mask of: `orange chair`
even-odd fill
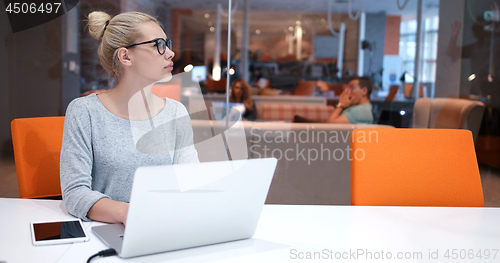
[[[171,80],[167,82],[157,83],[153,84],[151,92],[155,95],[161,98],[169,98],[180,102],[181,98],[181,89],[182,79],[178,77],[174,76]]]
[[[216,81],[210,78],[206,78],[205,83],[207,86],[206,90],[210,92],[225,92],[226,90],[226,79],[222,79],[218,81]]]
[[[39,118],[30,118],[14,119],[11,123],[15,162],[19,188],[20,198],[39,198],[56,197],[61,196],[59,166],[64,124],[64,117],[43,117]]]
[[[317,80],[316,85],[322,92],[330,91],[334,91],[335,96],[340,96],[341,94],[347,86],[347,84],[339,83],[328,83],[324,81],[318,81]]]
[[[339,83],[329,83],[329,90],[335,91],[334,92],[335,96],[340,96],[345,89],[346,89],[348,85],[347,84]]]
[[[351,135],[351,205],[397,206],[441,206],[464,207],[484,207],[484,201],[481,182],[474,147],[472,134],[469,130],[447,129],[355,129]]]
[[[314,92],[316,83],[315,81],[311,81],[299,80],[298,83],[297,87],[295,90],[293,94],[295,95],[306,96],[312,96]]]
[[[412,95],[413,88],[413,84],[411,83],[404,83],[404,95],[406,98],[410,98]],[[424,97],[424,85],[422,84],[420,84],[419,89],[419,97]]]
[[[181,96],[181,87],[180,85],[172,84],[154,84],[151,91],[155,95],[161,98],[169,98],[180,102]]]
[[[399,92],[399,86],[395,85],[393,86],[391,86],[389,92],[388,96],[386,97],[384,101],[386,102],[390,102],[394,101],[395,95],[396,97],[398,90]]]

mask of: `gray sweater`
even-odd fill
[[[134,174],[136,169],[141,166],[149,166],[199,162],[197,152],[193,144],[193,132],[187,110],[181,103],[167,98],[165,107],[158,115],[147,121],[130,121],[116,116],[105,108],[94,93],[85,97],[75,99],[68,106],[65,120],[60,162],[60,174],[62,195],[64,204],[69,213],[86,221],[90,220],[86,216],[92,205],[102,198],[106,197],[118,201],[129,202]]]

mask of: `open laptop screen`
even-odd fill
[[[225,120],[226,112],[226,103],[224,102],[212,102],[212,107],[211,112],[213,121],[214,120]],[[232,121],[238,121],[239,117],[244,114],[246,109],[243,103],[229,103],[229,120]]]

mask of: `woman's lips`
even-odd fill
[[[171,64],[167,66],[164,68],[171,70],[173,70],[173,64]]]

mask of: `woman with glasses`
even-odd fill
[[[117,81],[116,87],[104,93],[90,95],[73,100],[67,107],[60,163],[61,189],[64,204],[69,213],[85,220],[93,220],[111,223],[126,223],[129,202],[134,172],[138,167],[198,162],[198,155],[193,143],[193,133],[188,113],[182,103],[166,98],[158,98],[150,92],[154,82],[167,81],[172,77],[173,60],[172,42],[166,35],[155,18],[147,14],[136,12],[123,13],[112,18],[104,12],[91,12],[88,17],[88,26],[91,36],[99,41],[98,56],[101,64]]]

